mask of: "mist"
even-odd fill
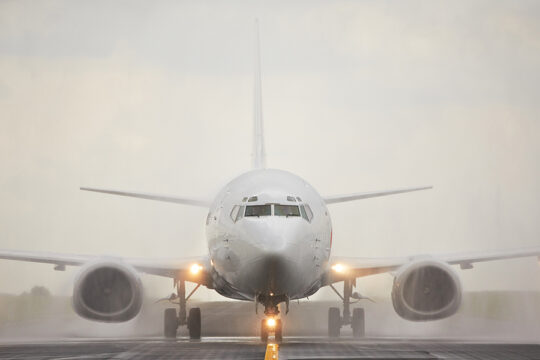
[[[536,1],[406,1],[271,1],[154,1],[47,1],[1,1],[0,7],[0,247],[7,249],[149,257],[193,256],[207,253],[204,230],[205,209],[81,192],[80,185],[211,198],[230,178],[250,169],[254,19],[259,18],[261,35],[263,110],[268,167],[290,170],[307,180],[323,195],[432,184],[434,190],[330,206],[333,223],[333,255],[367,256],[395,256],[539,246],[540,184],[539,102],[540,4]],[[540,291],[540,272],[535,258],[477,264],[473,270],[459,271],[464,291]],[[56,273],[50,265],[0,261],[0,293],[19,294],[38,284],[48,287],[54,295],[69,296],[76,268]],[[388,298],[393,278],[387,274],[360,279],[357,290],[366,296]],[[145,292],[155,299],[171,293],[171,280],[144,276]],[[200,301],[226,300],[203,288],[194,297]],[[324,288],[313,299],[335,301],[335,294]],[[539,314],[538,303],[532,300],[527,314]]]
[[[427,322],[413,322],[402,319],[395,313],[388,298],[379,297],[353,305],[363,307],[366,312],[366,333],[369,339],[393,340],[406,338],[416,340],[445,340],[475,342],[537,342],[540,329],[540,314],[537,310],[540,294],[536,292],[481,291],[465,293],[463,306],[456,315],[445,319]],[[19,295],[0,295],[0,343],[52,341],[59,339],[69,339],[73,340],[111,338],[162,338],[164,309],[173,305],[163,301],[147,298],[139,315],[132,320],[115,324],[90,321],[79,318],[71,308],[71,299],[67,296],[35,294],[35,288]],[[205,302],[193,301],[190,306],[200,306],[204,315],[202,325],[204,337],[258,337],[260,320],[264,317],[261,310],[256,315],[252,303],[239,301],[217,301]],[[304,300],[291,302],[289,314],[282,313],[281,317],[284,324],[284,336],[289,337],[308,336],[327,337],[327,313],[330,306],[341,306],[338,301],[323,301]],[[346,327],[341,330],[342,337],[352,337],[351,329]],[[178,337],[188,337],[186,327],[179,327]]]

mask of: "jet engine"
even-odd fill
[[[142,306],[143,296],[142,286],[139,275],[134,268],[120,261],[110,260],[101,260],[86,265],[81,269],[75,281],[73,293],[73,307],[76,313],[81,316],[88,319],[106,322],[120,322],[127,321],[135,317],[139,312]]]
[[[445,318],[455,314],[459,307],[461,302],[461,284],[458,276],[454,270],[446,263],[429,259],[412,262],[404,266],[398,270],[394,280],[392,292],[392,300],[394,308],[397,314],[406,320],[416,321],[435,320]]]

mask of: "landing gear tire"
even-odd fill
[[[283,339],[282,330],[282,321],[281,319],[277,319],[276,321],[275,334],[275,341],[281,343]]]
[[[269,333],[268,329],[266,325],[266,320],[264,319],[262,320],[261,321],[261,326],[260,337],[262,342],[266,343],[268,340]]]
[[[164,334],[166,338],[176,338],[178,325],[177,313],[175,308],[167,308],[164,312]]]
[[[341,320],[340,312],[339,308],[335,307],[330,307],[328,313],[328,336],[336,338],[340,336]]]
[[[365,336],[365,318],[364,309],[360,308],[355,308],[354,310],[353,308],[353,313],[351,325],[353,332],[353,337],[357,338],[361,338]]]
[[[188,325],[190,339],[200,339],[201,337],[201,312],[200,308],[191,308],[189,311],[188,322],[187,327]]]

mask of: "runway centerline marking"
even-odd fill
[[[268,344],[267,344],[265,356],[265,360],[278,360],[279,356],[279,346],[278,344],[270,343]]]

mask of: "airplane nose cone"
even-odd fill
[[[299,224],[295,222],[283,221],[278,218],[268,218],[263,221],[248,223],[246,229],[245,235],[248,241],[259,251],[261,256],[282,256],[291,255],[289,252],[297,245],[301,234],[301,230]]]
[[[302,252],[299,246],[303,239],[301,223],[294,221],[302,219],[270,218],[260,222],[255,221],[246,226],[246,240],[251,243],[254,254],[249,276],[252,278],[252,283],[257,287],[256,291],[260,293],[288,294],[295,290],[294,285],[300,272],[298,267],[301,262],[299,257]]]
[[[255,243],[262,256],[272,256],[270,257],[279,256],[286,256],[288,251],[290,247],[294,245],[294,237],[280,232],[268,231],[263,234],[259,234],[260,237],[256,239]]]

